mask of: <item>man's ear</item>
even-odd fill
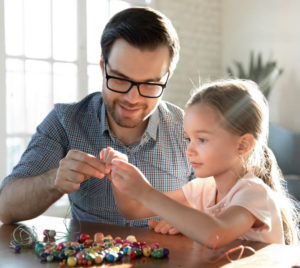
[[[238,144],[238,154],[241,156],[246,154],[252,150],[254,146],[255,142],[255,140],[252,134],[247,133],[247,134],[242,135],[239,139]]]
[[[104,72],[104,63],[105,65],[103,55],[101,55],[100,62],[99,64],[102,71],[103,74]]]

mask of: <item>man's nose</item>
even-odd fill
[[[134,84],[131,89],[130,89],[128,93],[125,94],[127,99],[131,100],[131,101],[136,99],[140,97],[139,91],[138,89],[138,85],[136,84]]]

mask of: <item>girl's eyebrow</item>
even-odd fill
[[[211,134],[214,132],[207,130],[197,130],[196,133],[202,133]]]
[[[195,132],[198,134],[204,134],[202,133],[207,134],[213,134],[213,132],[212,131],[204,130],[196,130]],[[188,136],[186,132],[183,133],[185,134],[183,135]]]

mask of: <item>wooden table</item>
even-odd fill
[[[260,243],[236,241],[227,247],[216,250],[209,250],[182,235],[171,236],[158,234],[151,230],[96,223],[81,222],[67,219],[64,224],[64,219],[56,217],[40,216],[32,220],[26,221],[11,225],[3,225],[0,221],[0,267],[7,267],[11,268],[20,267],[59,267],[58,262],[50,263],[41,263],[33,249],[22,249],[20,254],[16,254],[9,246],[12,236],[13,231],[19,224],[23,224],[30,228],[34,227],[41,241],[43,238],[43,229],[53,229],[57,232],[67,233],[65,228],[68,228],[70,232],[68,236],[69,240],[74,241],[78,233],[88,233],[92,236],[97,232],[103,232],[105,235],[110,234],[114,237],[119,236],[124,239],[129,235],[135,235],[138,241],[144,241],[148,243],[158,242],[163,247],[167,247],[170,251],[169,257],[164,259],[156,259],[143,257],[138,259],[131,260],[128,256],[124,257],[122,261],[112,264],[106,263],[94,267],[106,267],[110,266],[121,267],[234,267],[290,267],[297,264],[300,265],[300,247],[296,247],[274,244],[268,245]],[[246,250],[242,259],[233,263],[229,263],[225,257],[214,263],[207,262],[208,259],[212,260],[223,254],[227,250],[241,244],[252,246],[256,251],[255,255]]]

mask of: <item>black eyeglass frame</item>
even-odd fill
[[[125,94],[127,93],[136,85],[140,96],[147,98],[158,98],[162,95],[164,90],[167,85],[170,73],[170,71],[168,71],[166,82],[163,84],[148,82],[138,82],[134,81],[124,78],[117,77],[109,75],[108,75],[107,71],[107,67],[106,66],[109,64],[106,62],[104,67],[105,71],[106,81],[106,85],[108,89],[114,92]],[[157,96],[147,96],[142,94],[139,87],[141,84],[150,85],[159,86],[162,88],[161,93]],[[108,84],[109,79],[112,79],[110,78],[115,79],[122,81],[126,81],[130,83],[132,83],[131,84],[127,91],[120,91],[110,88]]]

